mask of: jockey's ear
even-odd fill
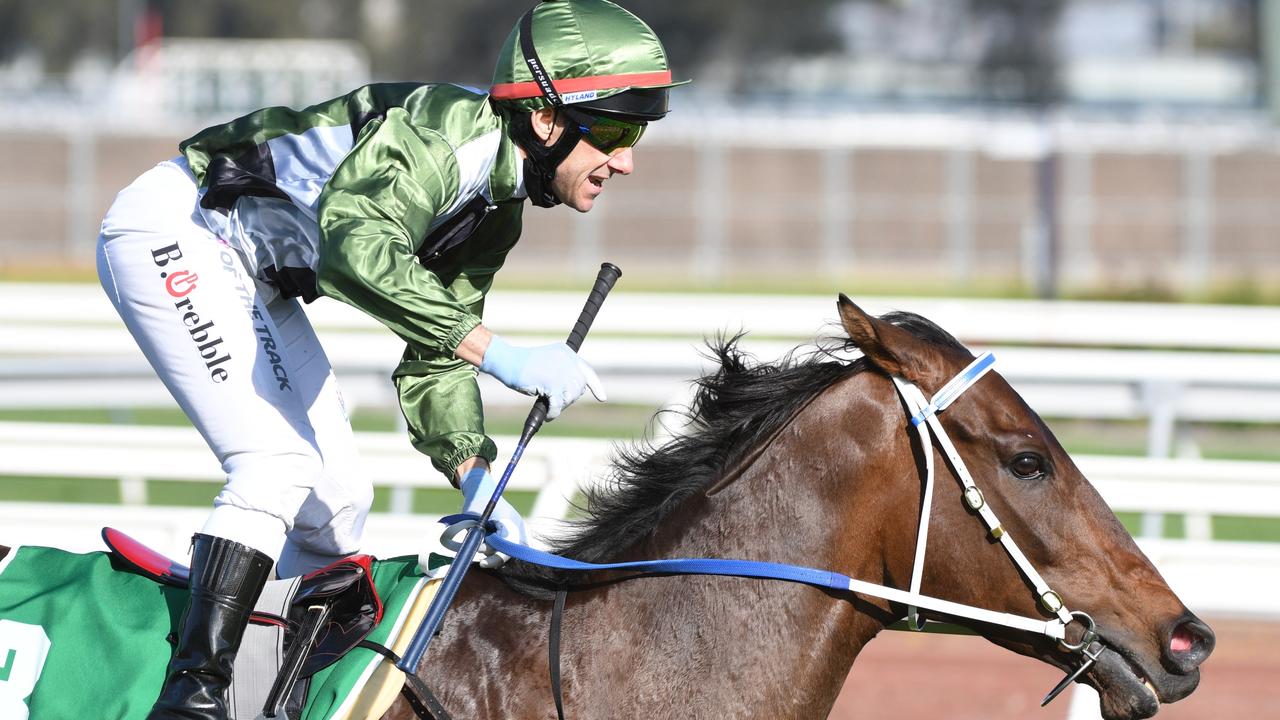
[[[841,292],[838,302],[838,309],[842,325],[855,345],[862,351],[869,361],[887,374],[898,376],[918,385],[931,386],[939,358],[934,348],[911,333],[890,323],[882,321],[867,313]]]
[[[550,144],[558,121],[557,113],[551,108],[541,108],[530,113],[529,118],[535,136],[546,144]]]

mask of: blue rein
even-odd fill
[[[641,572],[676,574],[732,576],[780,580],[849,592],[851,578],[840,573],[800,566],[760,561],[708,558],[667,559],[610,563],[591,563],[570,559],[510,541],[490,531],[483,541],[497,551],[524,562],[554,569],[577,571],[625,570]],[[451,525],[466,520],[477,520],[479,516],[472,514],[457,514],[440,519],[441,524]]]

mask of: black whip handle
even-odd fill
[[[605,261],[601,266],[592,289],[566,343],[574,352],[578,352],[600,308],[622,273],[618,267]],[[546,397],[538,397],[527,418],[521,436],[521,444],[526,443],[545,421],[549,406]]]
[[[586,301],[577,321],[566,342],[574,352],[578,352],[601,306],[609,293],[621,275],[621,270],[616,266],[607,262],[602,264],[596,278],[595,283]]]

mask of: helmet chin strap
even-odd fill
[[[510,125],[510,137],[526,153],[523,168],[524,184],[530,200],[539,207],[553,207],[562,201],[553,194],[552,185],[558,167],[571,152],[581,137],[581,132],[574,123],[566,124],[559,139],[547,146],[535,133],[528,113],[515,115]]]

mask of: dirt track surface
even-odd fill
[[[1037,661],[1013,654],[977,637],[894,632],[881,634],[867,646],[849,676],[828,720],[1066,720],[1071,699],[1069,690],[1044,709],[1039,707],[1040,698],[1062,677],[1059,672]],[[1226,717],[1247,720],[1280,720],[1280,623],[1209,619],[1205,618],[1217,635],[1216,651],[1203,667],[1201,683],[1196,692],[1179,703],[1161,706],[1159,720],[1219,720]]]

